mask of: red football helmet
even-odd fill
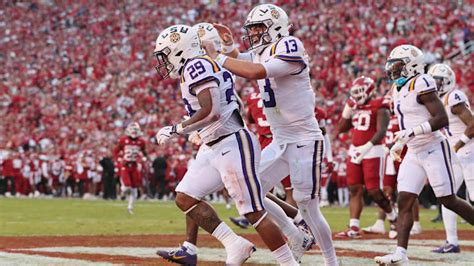
[[[130,137],[132,138],[136,138],[142,135],[141,129],[138,123],[134,122],[130,124],[129,124],[126,129],[125,134]]]
[[[351,97],[355,100],[358,105],[362,105],[366,103],[370,98],[373,94],[375,90],[375,83],[371,78],[363,76],[356,78],[353,82],[351,87],[350,92]]]

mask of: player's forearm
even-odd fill
[[[265,79],[267,75],[266,71],[262,64],[250,62],[228,57],[220,55],[215,60],[222,65],[222,66],[236,75],[242,77],[253,80]]]
[[[371,142],[375,145],[376,144],[381,143],[381,142],[386,135],[386,130],[380,130],[378,131],[377,131],[371,139],[370,142]]]
[[[352,126],[351,120],[349,119],[341,118],[338,125],[338,134],[348,132]]]
[[[326,146],[326,155],[328,162],[332,162],[333,160],[333,154],[331,142],[329,137],[329,133],[327,131],[325,135],[324,134],[324,139]]]

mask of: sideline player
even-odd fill
[[[113,155],[119,166],[119,174],[121,186],[121,190],[128,198],[128,207],[127,209],[129,214],[133,214],[134,202],[137,198],[138,194],[138,189],[141,185],[141,173],[138,164],[138,160],[141,155],[145,160],[147,156],[145,146],[145,140],[141,138],[142,132],[138,123],[134,122],[126,126],[125,135],[120,138],[118,144],[113,151]]]
[[[304,219],[314,234],[322,251],[326,265],[334,265],[338,264],[329,226],[319,209],[319,195],[322,160],[324,152],[324,138],[314,115],[315,97],[310,82],[307,54],[301,41],[293,36],[289,36],[289,25],[287,13],[279,7],[271,4],[263,4],[255,7],[250,11],[244,26],[247,32],[245,39],[249,42],[249,53],[241,53],[233,45],[232,33],[226,26],[218,24],[214,25],[219,32],[224,44],[223,54],[219,54],[212,45],[204,44],[209,56],[217,61],[227,69],[238,76],[257,81],[263,101],[265,114],[270,125],[273,136],[273,142],[263,150],[260,170],[262,181],[263,191],[268,191],[285,177],[290,174],[294,190],[293,195]],[[277,220],[288,218],[283,214],[273,213],[272,217]]]
[[[432,76],[436,82],[438,94],[445,106],[449,121],[449,125],[444,129],[449,143],[454,148],[458,162],[453,165],[455,172],[455,179],[454,192],[457,192],[464,181],[470,198],[474,201],[474,141],[471,140],[474,135],[474,119],[470,107],[469,100],[463,92],[455,88],[456,77],[452,69],[447,64],[436,64],[429,69],[428,74]],[[457,215],[443,205],[442,210],[443,221],[447,238],[446,243],[438,248],[432,251],[436,253],[460,253],[460,248],[457,233]],[[457,174],[456,170],[463,173],[463,175]]]
[[[410,233],[413,223],[412,207],[423,187],[427,177],[439,202],[458,214],[473,226],[474,222],[474,209],[465,201],[457,197],[454,190],[454,180],[452,162],[452,153],[449,143],[439,130],[448,125],[448,117],[444,107],[436,93],[436,82],[430,75],[423,74],[425,65],[422,51],[413,45],[401,45],[394,48],[389,55],[385,68],[389,78],[397,85],[393,92],[394,107],[398,117],[401,130],[396,133],[395,142],[390,151],[391,156],[400,161],[400,154],[406,143],[408,151],[400,166],[399,173],[397,179],[399,217],[397,225],[397,247],[394,253],[383,256],[374,257],[375,262],[382,265],[389,264],[408,264],[407,250]]]
[[[350,90],[350,97],[345,105],[339,125],[339,133],[343,133],[353,128],[352,133],[351,145],[349,149],[347,163],[347,178],[350,194],[350,201],[349,206],[350,214],[349,229],[336,235],[341,238],[360,238],[360,218],[363,207],[363,191],[365,186],[368,194],[387,215],[393,229],[397,218],[397,212],[393,209],[389,200],[384,194],[381,189],[381,183],[384,173],[384,147],[383,142],[387,129],[389,121],[389,107],[384,102],[383,98],[374,98],[375,88],[374,81],[368,77],[362,76],[355,79]]]
[[[194,162],[176,188],[176,205],[197,224],[220,241],[224,245],[227,255],[226,264],[239,265],[246,261],[256,249],[251,242],[235,234],[225,223],[220,220],[212,207],[201,199],[205,196],[225,187],[236,203],[237,210],[249,220],[273,254],[278,263],[282,265],[298,265],[294,258],[279,229],[267,215],[263,204],[262,189],[256,169],[260,160],[260,148],[254,135],[246,129],[238,110],[238,104],[233,96],[234,84],[231,74],[210,58],[205,56],[196,30],[191,27],[183,25],[174,25],[161,32],[157,39],[154,54],[158,61],[156,69],[163,79],[169,77],[180,78],[183,102],[190,118],[172,126],[163,127],[156,135],[158,144],[162,145],[168,142],[171,138],[198,130],[203,143],[200,148]]]

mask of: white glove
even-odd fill
[[[352,162],[356,164],[360,164],[363,159],[363,158],[370,150],[373,146],[374,146],[372,142],[369,141],[365,144],[354,148],[354,151],[351,157],[351,162]]]
[[[159,145],[162,145],[168,142],[171,137],[179,135],[179,132],[182,132],[182,125],[180,124],[172,126],[167,126],[160,129],[158,133],[157,133],[155,137]]]
[[[392,146],[390,150],[390,154],[391,158],[395,161],[400,162],[402,161],[401,156],[402,151],[405,145],[406,144],[400,141],[396,141],[393,146]]]
[[[415,135],[412,128],[408,129],[402,130],[395,132],[395,134],[394,141],[397,142],[399,141],[400,142],[404,144],[405,144]]]
[[[193,131],[188,137],[188,141],[189,141],[194,144],[196,145],[200,145],[202,144],[202,140],[200,136],[198,131]]]

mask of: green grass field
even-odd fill
[[[0,236],[65,235],[113,235],[136,234],[179,234],[184,233],[184,216],[178,209],[173,202],[140,201],[136,204],[134,216],[129,215],[126,211],[126,201],[111,201],[97,200],[93,201],[76,199],[26,199],[0,198]],[[349,212],[347,208],[335,208],[323,208],[323,212],[329,223],[333,232],[344,230],[348,222]],[[432,223],[428,221],[436,215],[436,211],[422,209],[420,214],[423,230],[444,229],[441,223]],[[364,209],[361,221],[362,227],[372,224],[376,216],[376,208],[371,207]],[[229,224],[228,216],[238,216],[235,207],[230,210],[226,210],[224,204],[214,204],[220,217]],[[468,224],[459,224],[458,229],[473,229]],[[243,230],[237,227],[233,226],[236,232],[243,233],[251,230]]]

